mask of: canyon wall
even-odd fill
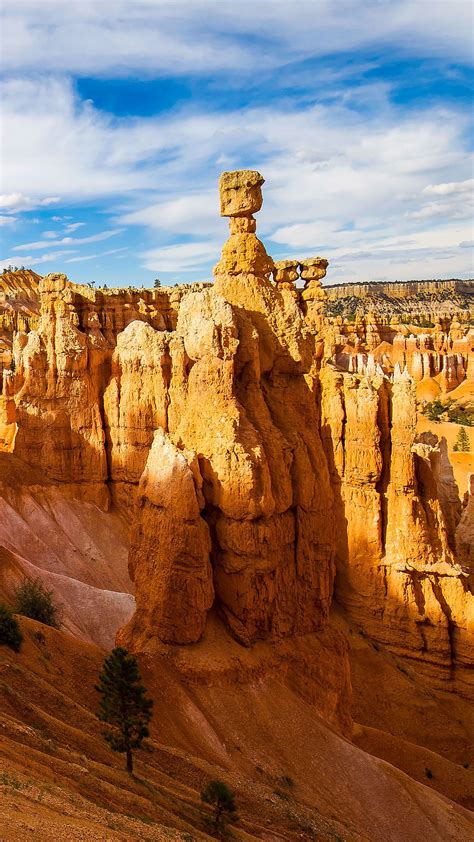
[[[461,522],[461,507],[445,443],[429,432],[416,437],[416,408],[415,385],[407,373],[397,371],[392,381],[380,374],[371,378],[345,374],[326,367],[321,374],[323,439],[330,464],[338,516],[337,571],[335,597],[357,624],[374,640],[384,644],[394,653],[409,658],[419,670],[427,672],[438,685],[452,686],[468,697],[473,693],[472,656],[474,622],[471,569],[467,555],[456,552],[456,535],[460,546],[470,540],[464,532],[468,518],[467,506]]]
[[[329,315],[337,315],[351,308],[354,298],[357,305],[367,299],[381,311],[390,307],[392,313],[407,310],[413,313],[417,311],[426,314],[435,311],[442,311],[447,315],[457,311],[466,312],[472,311],[474,304],[474,280],[449,279],[451,280],[432,280],[397,282],[358,282],[326,286]]]
[[[7,439],[16,456],[76,498],[119,513],[130,527],[129,570],[136,592],[136,612],[117,638],[131,649],[148,651],[156,645],[193,643],[205,633],[210,613],[219,616],[240,643],[301,635],[325,627],[334,596],[368,635],[426,670],[434,681],[470,694],[472,599],[466,519],[469,507],[462,512],[443,442],[426,433],[417,441],[415,379],[408,373],[417,353],[434,359],[457,358],[452,381],[458,383],[472,376],[469,327],[460,322],[431,331],[429,342],[386,324],[393,337],[385,356],[375,353],[385,341],[379,322],[369,319],[355,328],[326,316],[326,290],[320,285],[328,264],[322,257],[274,263],[255,233],[263,180],[257,172],[224,173],[220,181],[221,214],[229,217],[230,234],[214,271],[214,283],[153,290],[94,290],[73,284],[61,275],[51,275],[38,282],[40,313],[35,329],[16,331],[13,343],[14,367],[3,372],[3,424],[15,430]],[[362,363],[345,365],[340,337]]]

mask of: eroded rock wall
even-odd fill
[[[398,373],[393,382],[381,375],[368,378],[336,372],[327,366],[321,374],[323,439],[330,464],[337,509],[338,537],[335,597],[368,635],[386,645],[395,653],[412,659],[438,681],[454,687],[467,695],[472,694],[472,649],[474,622],[471,570],[456,557],[456,534],[461,515],[460,504],[446,453],[446,445],[427,433],[417,440],[415,385],[408,375]]]

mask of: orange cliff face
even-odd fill
[[[472,696],[472,662],[473,615],[472,572],[465,554],[455,550],[465,543],[466,512],[461,521],[461,507],[445,444],[429,433],[416,437],[416,409],[415,386],[409,375],[398,372],[392,382],[379,375],[370,379],[336,372],[328,367],[320,374],[323,388],[322,412],[323,438],[330,463],[339,522],[342,526],[338,538],[335,598],[372,638],[384,644],[393,652],[411,659],[423,671],[427,671],[439,686],[454,686],[462,694]]]
[[[4,375],[3,393],[16,434],[13,453],[70,496],[119,514],[130,527],[129,569],[136,591],[136,613],[118,634],[119,641],[140,652],[165,644],[189,644],[202,638],[211,615],[218,613],[239,643],[303,635],[326,626],[334,596],[358,624],[393,651],[413,659],[435,679],[468,694],[472,598],[466,548],[466,511],[463,516],[443,446],[427,434],[416,441],[416,397],[412,379],[395,364],[393,374],[375,366],[361,373],[342,371],[331,351],[335,325],[325,315],[325,292],[321,285],[328,263],[322,258],[274,263],[255,233],[263,180],[257,172],[225,173],[221,179],[221,213],[230,217],[230,235],[215,270],[215,283],[154,290],[104,291],[73,285],[62,275],[50,275],[39,283],[40,316],[36,330],[16,332],[14,343],[15,371]],[[295,285],[299,274],[305,285],[301,292]]]
[[[3,393],[3,372],[12,375],[13,345],[13,338],[16,332],[27,332],[37,326],[39,313],[38,285],[41,277],[31,270],[24,270],[8,271],[4,270],[0,277],[0,450],[10,449],[12,445],[16,428],[11,417],[12,407],[8,407],[6,398]]]

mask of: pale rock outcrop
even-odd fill
[[[41,314],[37,331],[31,331],[17,363],[15,404],[18,429],[14,451],[32,466],[45,469],[49,477],[57,481],[87,486],[87,493],[103,506],[107,506],[108,494],[103,484],[107,476],[107,470],[101,409],[101,392],[103,388],[103,370],[107,355],[107,342],[93,324],[91,330],[92,338],[78,328],[71,317],[71,293],[64,275],[52,275],[40,282]]]
[[[469,474],[469,484],[463,502],[463,510],[456,533],[456,545],[459,561],[463,564],[474,574],[474,474]]]
[[[140,321],[132,321],[117,337],[117,342],[111,358],[110,378],[105,388],[103,398],[105,435],[108,454],[108,477],[114,497],[119,500],[121,493],[129,494],[130,484],[138,484],[145,467],[155,430],[167,428],[167,415],[169,400],[168,389],[171,376],[170,333],[155,330],[151,325]]]
[[[150,638],[157,637],[165,643],[189,643],[199,639],[204,629],[207,613],[213,602],[214,593],[209,555],[211,544],[209,528],[200,513],[205,501],[200,488],[201,479],[198,468],[190,466],[196,459],[195,454],[179,451],[161,429],[157,430],[138,489],[137,513],[132,531],[129,558],[129,569],[137,593],[137,610],[129,625],[119,633],[119,641],[134,648],[144,649]]]

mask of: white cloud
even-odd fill
[[[422,192],[429,195],[450,196],[454,194],[466,194],[472,198],[474,187],[474,179],[468,179],[460,182],[440,183],[441,184],[427,185]]]
[[[0,208],[16,212],[27,210],[31,210],[39,206],[48,206],[56,203],[60,201],[60,197],[46,197],[39,199],[33,199],[20,193],[13,193],[9,194],[0,194]]]
[[[36,265],[49,262],[53,263],[60,257],[74,253],[74,250],[69,249],[44,254],[39,256],[38,255],[34,256],[33,255],[21,256],[22,264],[29,268]],[[16,255],[12,257],[0,259],[0,268],[5,268],[11,265],[18,265],[19,256]]]
[[[60,0],[3,0],[3,41],[4,61],[14,71],[37,70],[88,75],[124,76],[136,71],[151,75],[199,74],[211,72],[249,74],[269,68],[285,67],[293,61],[313,56],[316,50],[319,56],[374,47],[378,53],[389,48],[400,53],[433,56],[441,54],[471,59],[472,10],[467,0],[431,0],[428,11],[426,0],[404,0],[375,2],[371,0],[299,0],[297,7],[287,0],[240,0],[239,4],[212,0],[181,0],[172,4],[166,0],[83,0],[79,3],[67,3]]]
[[[216,206],[216,189],[212,190],[205,190],[162,201],[124,215],[120,217],[120,222],[124,224],[137,224],[171,233],[177,232],[190,233],[197,237],[211,233],[215,234],[218,224]],[[220,227],[224,236],[227,226],[227,221],[222,221]]]
[[[436,201],[430,201],[409,215],[414,219],[433,219],[437,218],[464,219],[471,219],[474,211],[474,179],[468,179],[460,182],[453,182],[428,185],[423,189],[422,194],[427,196],[436,197]]]
[[[83,222],[78,222],[74,223],[71,223],[64,226],[64,230],[69,233],[74,231],[81,227],[82,227],[86,224]]]
[[[116,254],[122,253],[128,250],[128,247],[124,247],[120,248],[114,249],[109,250],[99,253],[76,257],[68,259],[64,262],[68,264],[70,263],[83,262],[88,261],[93,259]]]
[[[13,216],[1,215],[0,216],[0,226],[10,225],[11,224],[17,221],[17,218]]]
[[[123,229],[115,229],[108,231],[102,232],[83,238],[64,237],[56,240],[48,240],[47,245],[50,247],[54,247],[73,244],[76,245],[83,245],[106,240],[123,232]],[[42,241],[36,241],[12,247],[14,251],[30,251],[44,248],[45,244],[44,240]]]
[[[219,255],[219,245],[216,241],[185,243],[149,250],[141,254],[146,268],[152,271],[159,271],[165,273],[173,273],[177,275],[181,272],[185,273],[199,269],[205,264],[213,260],[217,262]]]
[[[8,79],[4,84],[5,133],[3,152],[5,189],[10,196],[28,196],[35,204],[51,200],[53,191],[71,202],[98,198],[109,212],[120,206],[116,225],[140,225],[149,229],[155,248],[141,246],[143,266],[152,271],[179,274],[198,271],[208,275],[210,266],[217,261],[221,244],[226,235],[226,222],[219,218],[217,181],[220,170],[244,167],[260,169],[266,178],[264,206],[258,220],[258,229],[274,257],[301,256],[322,252],[332,261],[327,282],[348,278],[347,272],[371,271],[382,277],[401,277],[414,276],[414,267],[448,260],[438,241],[438,232],[450,229],[448,275],[466,273],[467,250],[460,251],[459,242],[471,239],[471,232],[455,234],[449,223],[465,219],[472,162],[465,146],[466,115],[460,110],[433,107],[405,113],[391,105],[386,92],[376,86],[376,109],[368,112],[340,99],[320,104],[296,100],[220,113],[198,113],[195,108],[164,113],[154,117],[117,119],[78,99],[70,82],[59,78],[37,77],[29,79]],[[65,236],[16,246],[14,251],[31,253],[71,245],[78,247],[118,234],[117,229],[81,238]],[[403,242],[404,261],[380,245],[390,234],[394,239],[410,236],[413,243]],[[431,256],[421,254],[417,236],[430,223],[434,232]],[[62,215],[51,218],[64,224],[66,234],[79,226]],[[370,101],[370,90],[363,89],[364,102]]]

